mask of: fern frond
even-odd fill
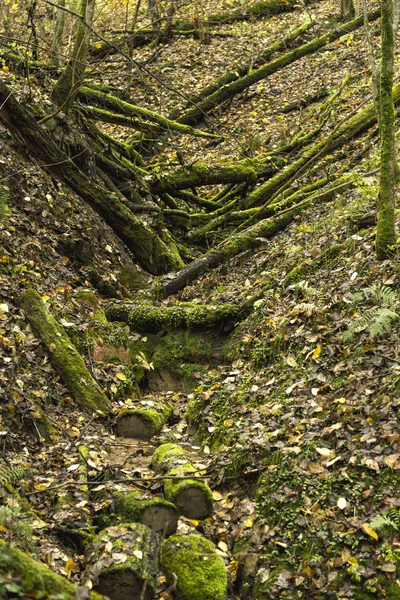
[[[362,289],[359,293],[355,294],[354,299],[356,302],[367,301],[380,305],[384,304],[388,306],[393,306],[397,302],[398,298],[397,294],[390,287],[383,285],[379,286],[373,286]]]
[[[17,535],[24,541],[29,541],[32,537],[32,530],[27,520],[30,517],[23,512],[20,506],[16,505],[10,506],[0,505],[0,526],[8,531],[12,535]]]
[[[349,341],[354,338],[355,334],[367,329],[370,336],[375,337],[389,330],[395,320],[399,319],[399,314],[385,307],[378,308],[373,308],[368,310],[361,316],[350,324],[343,335],[343,341]]]
[[[379,531],[386,527],[391,528],[397,531],[399,530],[399,528],[395,521],[391,519],[388,515],[378,515],[372,519],[369,524],[371,528],[375,531]]]
[[[371,337],[375,337],[389,330],[392,324],[392,322],[398,319],[399,315],[395,312],[387,308],[381,308],[377,309],[373,319],[370,324],[369,328],[369,332]]]

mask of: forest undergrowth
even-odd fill
[[[67,115],[52,104],[51,93],[60,70],[46,70],[41,52],[36,63],[30,53],[23,12],[15,11],[15,44],[4,30],[0,36],[0,83],[13,93],[18,119],[7,113],[8,95],[0,88],[0,357],[0,540],[0,598],[98,598],[100,573],[128,565],[134,547],[134,571],[147,583],[133,596],[169,600],[375,598],[400,599],[400,433],[400,309],[398,257],[378,263],[374,245],[378,188],[379,136],[372,104],[370,60],[363,27],[356,23],[300,58],[290,54],[341,27],[338,5],[326,0],[270,16],[209,25],[199,19],[197,3],[178,6],[173,39],[134,47],[134,59],[152,73],[140,70],[116,52],[104,53],[103,43],[93,35],[85,84]],[[40,335],[30,316],[26,290],[33,289],[78,352],[105,404],[97,411],[86,410],[56,367],[57,340]],[[135,492],[137,499],[174,511],[176,534],[160,526],[146,546],[133,546],[131,532],[117,506],[122,496]],[[201,98],[205,89],[230,72],[230,86],[265,65],[271,73],[227,97],[194,118],[188,97],[203,101],[225,86]],[[182,503],[177,514],[167,482],[174,477],[208,483],[204,513],[196,517]],[[124,48],[126,6],[100,2],[94,29]],[[197,576],[164,558],[182,535],[192,543],[195,534],[196,562],[219,556],[210,572]],[[42,150],[34,151],[35,135],[24,138],[25,111],[58,149],[70,172],[62,174]],[[29,570],[12,549],[22,549],[72,584],[66,589]],[[161,444],[176,444],[185,450],[163,473],[151,456]],[[151,437],[130,436],[123,419],[146,411]],[[202,5],[203,14],[231,13],[244,5],[212,0]],[[142,573],[156,546],[166,536],[153,577]],[[370,36],[379,58],[379,18],[370,16]],[[139,26],[149,29],[146,8],[140,8]],[[185,33],[182,23],[195,19],[195,35]],[[38,26],[42,44],[47,32],[44,16]],[[72,32],[74,20],[69,16],[66,32]]]

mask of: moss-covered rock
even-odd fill
[[[165,336],[159,338],[159,342],[150,358],[154,368],[147,373],[148,386],[153,390],[181,390],[185,392],[190,391],[198,384],[198,374],[216,362],[218,341],[212,332],[197,332],[185,330],[169,331]]]
[[[175,573],[177,580],[177,596],[182,600],[222,600],[226,597],[227,585],[227,573],[223,560],[218,556],[212,543],[208,540],[195,534],[181,536],[173,536],[162,544],[160,555],[160,565],[167,578],[171,579]]]
[[[109,516],[110,522],[130,523],[135,522],[142,523],[157,533],[165,537],[169,536],[176,532],[179,515],[177,508],[170,502],[158,497],[146,498],[139,492],[126,493],[120,492],[113,493],[113,513]]]
[[[93,580],[97,591],[107,596],[112,600],[153,600],[155,592],[157,569],[157,558],[159,550],[160,537],[142,523],[131,523],[108,528],[100,532],[95,538],[87,553],[87,558],[90,564],[89,575]]]
[[[176,444],[169,443],[161,445],[157,448],[153,455],[152,464],[155,470],[169,476],[164,479],[164,494],[167,499],[178,507],[183,514],[188,517],[194,519],[203,519],[211,514],[213,502],[212,497],[212,493],[207,483],[202,479],[195,477],[196,470],[188,458],[183,448]]]
[[[124,408],[118,413],[116,421],[116,430],[118,435],[126,437],[144,439],[148,440],[160,433],[162,428],[171,416],[173,411],[172,405],[168,403],[151,401],[152,406],[149,406],[149,401],[143,401],[142,405],[132,408]]]
[[[63,598],[63,600],[75,600],[78,596],[78,590],[76,586],[66,579],[55,573],[45,565],[34,559],[23,551],[12,547],[0,540],[0,575],[3,587],[9,578],[9,584],[13,583],[18,588],[20,588],[21,596],[37,597],[46,598],[50,596],[55,597]],[[102,596],[95,592],[90,592],[90,600],[101,600]]]

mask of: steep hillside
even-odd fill
[[[91,69],[72,111],[59,113],[49,97],[59,70],[46,70],[41,60],[33,62],[3,39],[0,81],[0,322],[0,598],[96,599],[234,600],[354,598],[359,600],[400,599],[400,432],[399,270],[397,260],[377,262],[374,248],[380,140],[372,103],[369,55],[360,17],[344,25],[338,18],[339,7],[325,1],[298,7],[291,2],[265,2],[247,6],[226,1],[178,7],[173,20],[174,36],[149,45],[137,34],[132,57],[149,71],[137,70],[115,51],[105,54],[103,43],[92,39]],[[118,45],[124,41],[124,10],[102,5],[95,29]],[[370,39],[379,58],[379,10],[370,11]],[[142,6],[138,22],[151,38],[147,13]],[[42,16],[40,35],[49,27]]]

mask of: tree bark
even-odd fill
[[[124,437],[149,440],[154,436],[159,434],[164,426],[172,415],[173,409],[171,404],[157,401],[152,406],[140,405],[136,407],[125,409],[121,409],[116,418],[116,431],[117,435]]]
[[[355,13],[354,1],[352,0],[341,0],[341,19],[343,22],[347,22],[353,19],[354,19]]]
[[[376,251],[378,260],[383,260],[394,255],[396,239],[394,214],[395,194],[394,186],[395,180],[395,148],[394,125],[395,120],[393,94],[394,43],[393,20],[393,0],[382,0],[382,49],[380,91],[380,117],[381,151],[380,178],[376,240]]]
[[[15,98],[8,88],[0,81],[0,118],[6,126],[22,143],[39,162],[40,166],[50,174],[66,184],[93,208],[115,232],[131,251],[138,263],[151,273],[156,274],[173,270],[181,267],[183,263],[177,255],[171,251],[155,232],[145,225],[125,206],[121,203],[116,195],[109,193],[100,185],[90,184],[86,175],[62,152],[45,131],[37,124],[35,120]]]
[[[113,600],[153,600],[155,593],[157,572],[158,568],[157,559],[161,538],[150,529],[141,523],[130,523],[102,530],[95,538],[92,545],[88,548],[87,556],[91,564],[89,572],[91,577],[94,581],[96,590]],[[110,540],[117,538],[124,552],[128,555],[124,563],[114,561],[112,556],[109,561],[103,558],[109,554],[106,550],[106,546]]]
[[[55,67],[59,67],[63,64],[63,60],[60,54],[61,45],[63,32],[64,32],[65,16],[65,11],[59,8],[58,7],[56,14],[56,21],[54,34],[52,46],[52,57],[51,62]],[[61,7],[65,7],[65,0],[59,0],[59,4]]]
[[[81,84],[86,66],[86,62],[89,46],[89,30],[81,20],[78,23],[75,42],[71,60],[60,77],[53,91],[53,98],[58,105],[67,108],[71,105],[78,89]],[[95,0],[81,0],[80,13],[87,24],[91,25],[93,19],[95,4]]]

